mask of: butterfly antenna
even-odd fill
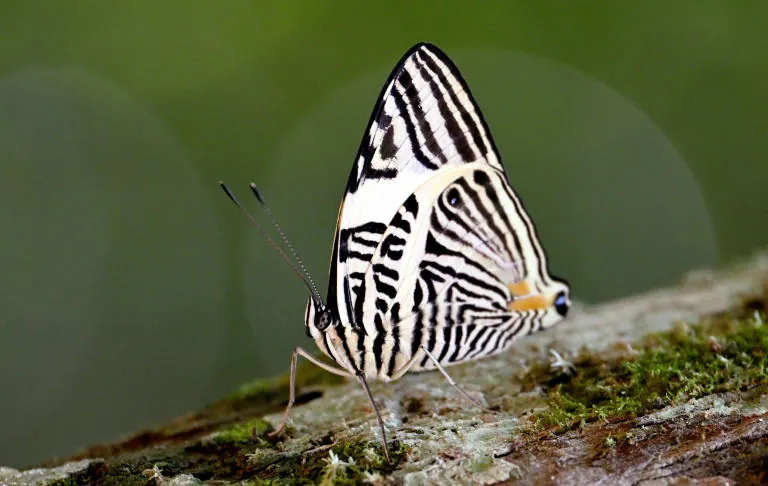
[[[322,301],[312,280],[299,270],[290,258],[284,251],[266,232],[263,228],[247,210],[242,205],[225,183],[221,181],[218,183],[229,198],[251,222],[258,230],[267,241],[281,256],[289,265],[293,272],[300,278],[314,298]]]
[[[305,278],[309,283],[312,289],[314,295],[319,295],[316,285],[299,255],[290,241],[282,229],[274,215],[262,196],[255,183],[251,182],[249,186],[265,212],[293,257],[295,262],[297,262]]]

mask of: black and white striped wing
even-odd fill
[[[503,172],[481,163],[469,163],[442,172],[420,187],[401,207],[388,226],[361,284],[361,298],[356,299],[354,311],[363,323],[367,350],[378,375],[384,378],[391,376],[424,346],[441,364],[448,365],[482,357],[504,350],[517,338],[551,326],[562,319],[563,311],[556,303],[558,299],[568,299],[567,283],[550,276],[546,256],[539,242],[534,225]],[[424,357],[410,369],[414,371],[433,367],[433,362]],[[402,256],[396,249],[395,242],[402,242]]]
[[[497,151],[481,114],[457,68],[441,50],[431,44],[419,44],[407,52],[396,66],[385,85],[376,104],[350,176],[340,210],[332,260],[328,304],[334,307],[342,323],[360,327],[365,320],[355,309],[360,308],[364,296],[363,280],[375,251],[383,241],[383,235],[404,202],[424,184],[450,168],[476,162],[503,173]],[[391,256],[402,252],[400,241],[395,238],[387,243]]]

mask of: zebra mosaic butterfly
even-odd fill
[[[332,373],[358,379],[376,412],[386,453],[386,431],[366,380],[392,381],[411,371],[437,369],[469,400],[443,368],[505,351],[517,338],[552,327],[566,315],[571,303],[568,283],[549,274],[547,260],[533,222],[508,179],[491,135],[478,107],[456,66],[439,48],[423,42],[410,49],[394,67],[376,103],[348,181],[339,212],[331,260],[328,298],[323,300],[290,243],[286,239],[254,185],[250,186],[277,228],[298,266],[267,236],[308,286],[311,294],[305,312],[306,331],[323,353],[332,359],[336,366],[323,363],[298,346],[292,355],[290,399],[282,421],[273,433],[281,432],[293,404],[296,361],[299,354]],[[221,184],[232,200],[240,206],[228,188]]]

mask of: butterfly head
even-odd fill
[[[319,336],[329,328],[336,325],[339,321],[334,312],[324,303],[311,295],[308,301],[305,313],[305,323],[307,335],[313,339]]]

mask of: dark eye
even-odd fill
[[[461,197],[459,191],[455,188],[453,188],[448,191],[447,196],[447,200],[449,205],[453,207],[458,207],[461,203]]]
[[[565,317],[569,310],[569,306],[567,297],[565,292],[560,291],[562,292],[558,293],[554,301],[554,305],[556,310],[561,316]]]
[[[332,317],[331,312],[327,309],[322,309],[318,314],[316,322],[316,327],[321,331],[325,330],[332,322]]]

